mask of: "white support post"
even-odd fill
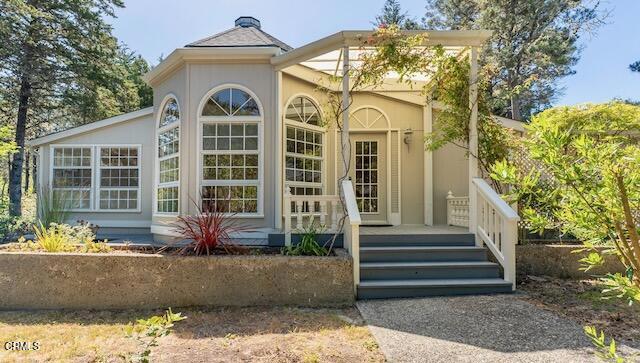
[[[476,47],[471,47],[470,51],[469,98],[469,106],[471,112],[469,126],[469,181],[469,232],[476,235],[477,219],[477,195],[473,181],[478,175],[478,128],[477,124],[478,120],[478,87],[477,83],[478,63],[478,52]],[[476,244],[481,245],[482,241],[476,236]]]
[[[424,225],[433,226],[433,152],[425,147],[424,154],[424,168],[423,172],[424,178]],[[425,137],[432,132],[433,118],[433,110],[430,102],[423,107],[423,123],[424,135]]]
[[[343,167],[343,172],[346,174],[349,165],[351,153],[350,152],[349,127],[349,105],[350,101],[349,96],[350,79],[349,74],[350,67],[349,50],[349,46],[343,46],[343,68],[342,91],[342,127],[341,144]]]
[[[291,246],[291,196],[290,187],[286,187],[283,198],[284,218],[284,226],[285,246]]]
[[[282,71],[276,71],[276,93],[275,97],[276,107],[276,130],[275,135],[276,157],[276,169],[275,176],[276,180],[275,185],[275,198],[276,202],[275,207],[275,228],[279,230],[282,226],[282,217],[281,219],[283,205],[286,206],[284,200],[280,204],[284,184],[283,181],[284,168],[283,163],[283,131],[282,102]]]

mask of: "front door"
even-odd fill
[[[380,224],[388,224],[387,209],[387,170],[386,166],[387,160],[387,140],[386,133],[354,133],[350,135],[351,143],[351,161],[350,174],[355,191],[357,203],[363,223],[371,225]]]

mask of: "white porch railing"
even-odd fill
[[[450,190],[446,198],[447,202],[447,225],[452,226],[469,227],[469,196],[455,197]]]
[[[515,249],[518,237],[517,224],[520,219],[516,212],[499,196],[487,182],[480,178],[473,178],[474,193],[477,195],[477,207],[475,208],[477,225],[475,229],[476,237],[476,242],[480,244],[484,243],[494,255],[496,259],[503,267],[505,280],[512,283],[513,290],[515,290],[516,278]]]
[[[283,198],[285,245],[290,247],[291,243],[292,224],[295,230],[301,231],[310,226],[314,226],[318,227],[324,232],[335,233],[339,227],[339,222],[343,215],[343,210],[341,201],[339,195],[291,195],[290,187],[286,187]]]
[[[352,183],[349,179],[342,181],[342,188],[346,212],[346,218],[344,224],[344,246],[349,252],[352,257],[353,263],[354,293],[357,294],[357,290],[360,280],[360,234],[359,230],[361,222],[360,214],[358,208]]]
[[[283,194],[285,246],[291,246],[291,234],[295,225],[295,230],[301,231],[310,226],[320,226],[324,232],[336,233],[341,227],[343,231],[344,248],[347,249],[353,260],[354,292],[359,284],[360,278],[360,259],[359,255],[360,245],[360,228],[361,220],[355,197],[352,182],[346,179],[342,184],[345,208],[342,207],[342,202],[339,195],[318,195],[314,196],[292,195],[288,186]],[[344,216],[344,225],[340,226],[340,221]],[[346,216],[343,214],[346,209]]]

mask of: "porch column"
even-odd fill
[[[478,129],[477,125],[478,119],[478,87],[477,83],[478,63],[477,47],[471,47],[470,52],[470,71],[469,80],[470,84],[469,91],[470,120],[469,125],[469,210],[469,231],[475,235],[477,223],[477,195],[473,183],[473,178],[478,177]],[[476,239],[476,243],[480,242]]]
[[[350,101],[349,96],[349,89],[350,85],[349,74],[350,67],[349,60],[349,46],[343,46],[343,68],[342,91],[342,123],[343,121],[341,140],[341,144],[343,167],[343,175],[345,175],[348,171],[350,160],[350,155],[349,126],[349,105]]]
[[[275,179],[275,228],[279,230],[282,228],[283,216],[283,194],[284,186],[283,143],[283,137],[282,96],[282,71],[276,71],[276,93],[275,97],[276,107],[275,106],[276,114],[276,128],[274,144],[276,146]]]

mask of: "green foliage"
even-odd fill
[[[523,217],[538,231],[557,228],[585,242],[591,253],[583,262],[586,271],[602,261],[593,254],[615,254],[629,271],[627,275],[608,275],[603,280],[609,292],[621,297],[633,300],[638,298],[637,290],[640,286],[640,258],[637,252],[640,248],[639,226],[640,196],[640,146],[638,142],[640,135],[640,107],[622,102],[612,102],[605,104],[555,108],[543,112],[532,119],[524,145],[531,158],[540,164],[540,170],[523,170],[504,162],[497,163],[493,166],[491,176],[500,182],[513,186],[509,198],[520,203]],[[588,247],[595,245],[607,245],[612,248],[603,252]]]
[[[171,333],[175,323],[183,320],[187,318],[179,313],[175,313],[169,308],[164,315],[154,316],[147,319],[141,319],[137,320],[136,324],[129,324],[125,330],[126,337],[134,338],[138,343],[140,348],[139,353],[132,357],[133,362],[148,363],[150,360],[151,348],[158,346],[158,339]]]
[[[578,44],[579,39],[584,33],[592,31],[601,24],[603,15],[600,11],[600,2],[591,0],[541,0],[537,1],[521,0],[465,0],[429,0],[425,19],[426,27],[433,29],[484,29],[492,31],[491,38],[483,49],[481,60],[483,70],[490,84],[484,89],[492,113],[519,119],[527,119],[533,114],[550,106],[555,97],[562,91],[556,82],[561,78],[573,73],[572,67],[578,62],[580,51]]]
[[[626,300],[630,305],[636,302],[640,302],[640,287],[633,284],[633,275],[634,271],[628,267],[626,276],[624,276],[620,273],[608,274],[598,280],[604,286],[602,293],[604,298],[616,298]]]
[[[324,256],[328,255],[329,251],[325,248],[319,245],[317,241],[317,237],[318,231],[314,226],[311,225],[306,227],[301,231],[303,234],[300,242],[294,246],[288,246],[283,248],[281,252],[285,255],[296,256]]]
[[[630,70],[634,72],[640,72],[640,61],[637,61],[630,65],[629,66]]]
[[[584,329],[585,334],[590,338],[592,343],[596,349],[596,356],[602,360],[606,362],[623,363],[629,361],[618,354],[615,340],[611,337],[609,344],[606,343],[606,338],[602,330],[599,335],[596,328],[592,326],[585,326]]]
[[[17,144],[13,141],[12,137],[13,135],[13,131],[11,127],[7,126],[0,126],[0,159],[8,156],[14,153],[18,150]]]
[[[47,252],[65,252],[72,251],[74,248],[69,241],[69,239],[66,233],[57,227],[57,225],[53,224],[49,227],[45,227],[41,224],[38,226],[33,226],[35,239],[38,246]]]
[[[67,218],[70,213],[70,209],[68,203],[61,194],[57,195],[51,192],[49,188],[45,187],[41,189],[38,198],[38,211],[37,216],[41,224],[46,227],[52,224],[52,223],[61,224],[65,223]]]
[[[84,245],[83,252],[107,252],[111,249],[104,243],[98,243],[94,242],[96,236],[90,226],[85,224],[81,225],[71,226],[67,224],[62,224],[52,223],[47,227],[40,223],[33,227],[35,236],[35,242],[44,250],[48,252],[62,252],[75,250],[76,245]]]
[[[403,12],[400,4],[398,0],[386,0],[380,15],[376,16],[374,24],[378,27],[386,27],[392,25],[398,26],[400,29],[413,30],[420,29],[421,27],[416,20],[410,17],[407,12]]]

